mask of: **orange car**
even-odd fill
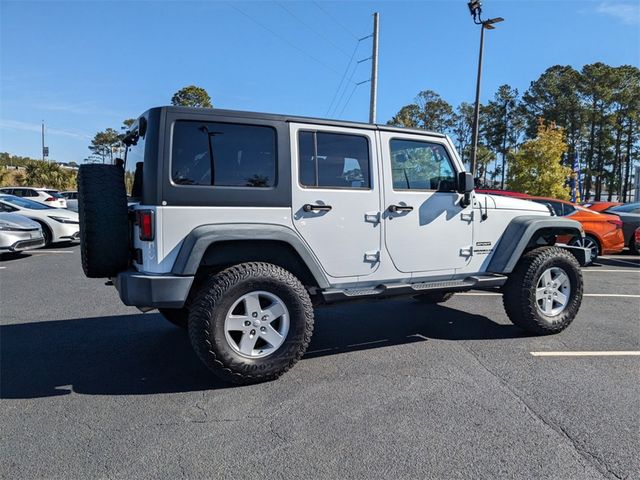
[[[597,201],[591,202],[583,203],[582,206],[591,210],[598,212],[603,212],[609,208],[623,204],[619,202]]]
[[[593,261],[599,255],[613,254],[621,252],[625,245],[622,222],[618,216],[599,213],[567,201],[541,197],[531,197],[527,200],[549,205],[555,211],[556,215],[569,217],[581,223],[585,232],[585,240],[560,235],[557,240],[561,243],[586,247],[591,249],[591,257]]]

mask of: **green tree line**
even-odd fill
[[[525,184],[509,173],[509,168],[520,171],[518,164],[531,158],[532,148],[543,143],[528,143],[540,138],[540,133],[553,144],[558,139],[553,131],[557,129],[566,145],[566,149],[548,149],[548,152],[560,152],[558,159],[564,167],[572,167],[576,158],[584,177],[584,199],[609,200],[614,196],[626,202],[631,185],[633,169],[640,157],[640,70],[634,66],[613,67],[602,63],[594,63],[577,70],[570,66],[551,66],[522,93],[508,85],[500,86],[492,99],[480,107],[478,162],[478,175],[485,186],[507,188]],[[468,162],[470,157],[473,120],[473,105],[464,102],[455,109],[434,91],[426,90],[419,93],[413,103],[403,106],[387,124],[442,132],[452,136],[464,161]],[[558,175],[566,175],[570,170],[554,169]],[[530,157],[525,158],[520,152],[524,146]],[[550,157],[538,157],[540,162],[548,162]],[[549,128],[541,128],[540,121]]]

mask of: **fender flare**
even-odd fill
[[[487,272],[498,273],[511,273],[524,252],[539,236],[543,229],[545,233],[552,233],[557,235],[572,234],[580,236],[584,235],[582,225],[577,221],[562,217],[522,216],[513,219],[508,225],[496,246],[495,251],[487,267]]]
[[[210,246],[218,242],[238,240],[260,240],[281,241],[289,245],[296,251],[315,279],[320,288],[329,288],[329,283],[318,261],[300,237],[291,229],[281,225],[269,224],[210,224],[199,226],[192,230],[185,238],[180,248],[172,269],[172,275],[187,275],[192,276],[196,274],[205,253]]]

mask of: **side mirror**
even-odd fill
[[[462,194],[467,194],[472,192],[475,186],[473,176],[471,173],[465,172],[460,172],[458,175],[458,192]]]
[[[471,193],[474,188],[474,179],[472,174],[467,172],[460,172],[458,175],[458,192],[464,195],[460,202],[460,206],[465,208],[471,204]]]

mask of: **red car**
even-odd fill
[[[527,194],[517,192],[505,190],[487,189],[475,189],[476,193],[486,194],[493,195],[498,195],[511,197],[527,199],[531,197]]]

